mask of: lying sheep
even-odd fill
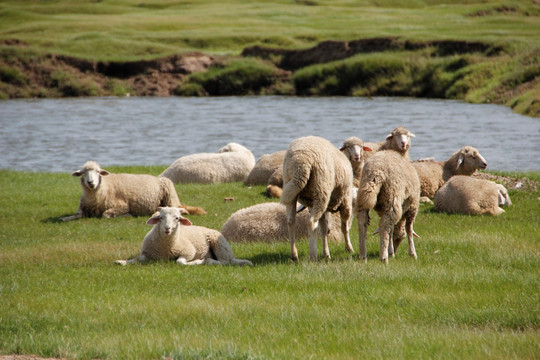
[[[506,205],[510,206],[512,203],[508,194],[507,190],[504,186],[488,180],[480,179],[468,176],[456,175],[449,179],[436,193],[434,199],[434,205],[437,210],[451,213],[474,214],[482,214],[499,215],[506,212],[498,206]]]
[[[412,163],[419,175],[421,186],[421,196],[433,199],[437,190],[454,175],[473,175],[477,169],[483,169],[487,168],[487,162],[475,147],[465,146],[453,154],[446,162],[417,160]]]
[[[148,232],[143,241],[140,255],[130,260],[117,260],[116,263],[123,266],[135,263],[144,263],[151,260],[174,260],[181,265],[220,264],[243,265],[254,265],[248,260],[237,259],[225,237],[218,231],[198,226],[193,226],[189,220],[182,216],[182,209],[173,207],[163,207],[146,222],[154,227]]]
[[[346,156],[350,162],[353,170],[353,185],[357,188],[359,185],[362,171],[364,164],[364,152],[372,152],[372,149],[364,145],[363,141],[356,137],[349,137],[344,141],[342,146],[340,149]]]
[[[396,151],[384,150],[375,153],[366,163],[363,170],[357,200],[357,218],[359,235],[360,259],[366,261],[367,257],[366,240],[369,221],[369,210],[374,209],[380,217],[378,230],[380,237],[380,260],[388,264],[388,255],[393,256],[401,240],[401,236],[398,236],[399,229],[405,227],[409,246],[409,255],[417,258],[413,237],[414,233],[413,226],[419,207],[420,184],[418,176],[407,157]]]
[[[244,185],[266,185],[269,179],[276,169],[282,166],[286,150],[282,150],[269,154],[265,154],[260,157],[257,161],[245,180],[244,181]]]
[[[280,198],[283,190],[283,166],[279,166],[273,173],[268,180],[267,184],[266,191],[268,195],[273,197]]]
[[[323,246],[323,254],[326,258],[330,258],[327,237],[330,220],[330,212],[339,212],[341,217],[341,228],[347,252],[353,251],[349,236],[349,221],[352,211],[351,189],[352,185],[352,168],[346,156],[324,138],[309,136],[293,140],[288,147],[283,166],[283,175],[284,185],[280,203],[286,206],[288,230],[291,247],[291,257],[294,261],[298,261],[298,255],[295,243],[296,239],[296,230],[295,223],[297,202],[309,208],[309,224],[308,228],[309,248],[309,255],[311,260],[317,260],[317,231],[319,227]]]
[[[205,214],[206,212],[201,208],[181,205],[173,183],[168,179],[149,175],[135,174],[113,174],[101,168],[97,162],[88,161],[78,170],[71,174],[75,177],[81,177],[82,192],[77,212],[71,216],[61,218],[62,221],[68,221],[86,217],[116,217],[126,215],[140,216],[153,214],[159,206],[168,206],[183,207],[191,214]]]
[[[251,171],[255,164],[255,159],[251,151],[240,144],[234,143],[229,143],[224,148],[219,149],[218,153],[201,153],[193,154],[181,157],[168,167],[160,176],[168,178],[175,183],[199,183],[206,184],[230,182],[243,181]]]

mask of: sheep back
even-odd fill
[[[278,202],[257,204],[237,211],[231,215],[222,228],[221,232],[229,241],[236,242],[246,241],[249,242],[267,242],[288,241],[288,233],[286,207]],[[308,234],[309,211],[302,211],[297,214],[295,223],[297,236],[301,238],[307,238]],[[343,237],[340,227],[340,218],[338,212],[332,215],[332,220],[329,231],[329,238],[339,242],[343,241]]]
[[[433,199],[437,190],[444,184],[443,177],[443,162],[433,161],[413,161],[412,164],[418,174],[420,182],[421,192],[421,196],[428,197],[429,199]]]
[[[474,214],[482,214],[499,215],[505,211],[499,207],[499,193],[498,184],[488,180],[474,178],[469,176],[457,175],[450,178],[437,192],[434,199],[434,205],[437,210],[451,213]]]
[[[281,167],[285,156],[286,150],[282,150],[269,154],[265,154],[260,157],[257,161],[245,180],[244,181],[244,185],[266,185],[269,179],[277,168]]]

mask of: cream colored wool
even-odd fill
[[[389,255],[393,256],[401,240],[396,236],[401,228],[405,225],[409,246],[409,256],[417,257],[414,245],[413,235],[414,233],[413,226],[419,207],[420,183],[417,173],[407,157],[396,151],[390,150],[382,150],[375,153],[366,163],[363,170],[357,200],[357,216],[359,235],[360,258],[365,261],[367,257],[366,249],[367,226],[369,222],[369,210],[374,209],[380,217],[379,227],[380,243],[380,260],[387,263]]]
[[[257,161],[247,177],[244,181],[244,185],[266,185],[269,179],[277,168],[282,167],[283,162],[286,150],[282,150],[269,154],[265,154],[260,157]]]
[[[418,174],[421,182],[421,196],[433,199],[437,190],[449,179],[453,176],[458,175],[473,175],[477,169],[484,169],[488,166],[486,161],[476,148],[469,146],[465,146],[453,153],[451,157],[446,162],[418,160],[412,163]]]
[[[225,238],[219,231],[199,226],[193,226],[190,221],[181,215],[181,208],[163,207],[146,222],[154,226],[143,239],[140,255],[133,259],[127,260],[117,260],[116,264],[125,265],[136,263],[142,263],[154,260],[175,260],[178,264],[185,265],[214,264],[253,265],[251,261],[239,259],[235,257],[231,247]]]
[[[297,202],[307,207],[310,213],[308,230],[309,246],[309,255],[311,260],[317,260],[317,244],[318,236],[317,231],[320,225],[324,257],[330,258],[330,254],[327,241],[327,230],[330,223],[330,211],[339,212],[341,217],[341,228],[345,242],[345,247],[348,252],[353,251],[349,236],[349,220],[352,215],[352,201],[350,196],[352,189],[352,168],[346,156],[327,140],[319,137],[309,136],[293,140],[288,147],[283,166],[283,178],[284,184],[280,202],[287,207],[288,229],[291,246],[291,259],[298,261],[298,253],[295,245],[296,235],[295,219]]]
[[[451,213],[499,215],[505,212],[499,205],[512,205],[511,201],[506,188],[502,185],[488,180],[475,178],[470,176],[456,175],[449,179],[437,192],[434,199],[434,205],[437,210]]]
[[[364,157],[365,159],[364,153],[373,151],[372,149],[365,145],[363,141],[356,137],[350,137],[345,140],[344,141],[342,146],[339,150],[343,152],[350,162],[353,170],[353,186],[358,187],[360,183],[361,174],[365,162]]]
[[[171,179],[175,183],[200,183],[204,184],[219,183],[242,181],[248,176],[255,164],[255,159],[251,151],[240,144],[234,143],[229,143],[218,151],[218,153],[201,153],[193,154],[181,157],[168,167],[160,176]]]
[[[73,177],[81,177],[82,194],[80,198],[78,210],[74,215],[62,218],[63,222],[86,217],[115,217],[127,215],[140,216],[153,214],[159,206],[172,206],[177,207],[181,206],[175,187],[169,179],[141,174],[114,174],[102,169],[98,163],[93,161],[88,161],[78,170],[72,173]],[[205,213],[203,209],[185,206],[193,211]]]

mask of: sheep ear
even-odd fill
[[[366,146],[363,146],[363,150],[366,151],[374,151],[372,149]]]
[[[161,221],[161,220],[158,213],[157,215],[152,216],[151,218],[147,220],[146,224],[151,225],[159,224]]]
[[[393,136],[393,134],[391,133],[386,136],[386,140],[390,140]]]
[[[409,136],[413,138],[416,136],[412,133],[409,133]]]
[[[458,169],[463,162],[464,160],[464,156],[462,155],[460,155],[458,159],[457,166],[456,165],[456,170]]]
[[[338,150],[343,151],[345,150],[345,146],[344,145]]]
[[[74,172],[71,175],[74,177],[78,177],[82,176],[83,172],[80,170],[78,170]]]
[[[180,223],[185,226],[191,226],[192,224],[189,219],[185,218],[181,216],[179,218],[179,223]]]
[[[100,175],[105,176],[109,175],[110,173],[108,171],[101,169],[100,170]]]
[[[189,211],[187,209],[183,208],[178,208],[180,212],[180,214],[185,214],[189,215]]]

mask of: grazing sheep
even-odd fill
[[[349,137],[344,141],[342,146],[340,149],[346,156],[350,162],[353,170],[353,186],[358,187],[360,182],[361,174],[364,164],[364,152],[371,152],[371,148],[365,146],[362,140],[356,137]]]
[[[273,197],[280,198],[283,190],[283,166],[279,166],[273,173],[268,180],[266,190],[267,194]]]
[[[286,150],[282,150],[269,154],[265,154],[260,157],[255,164],[251,171],[247,177],[244,181],[244,185],[266,185],[269,179],[276,169],[282,166]]]
[[[251,151],[240,144],[234,143],[229,143],[218,151],[218,153],[201,153],[193,154],[181,157],[168,167],[160,176],[171,179],[175,183],[197,183],[206,184],[243,181],[251,171],[255,164],[255,159]]]
[[[288,147],[283,166],[283,175],[284,185],[280,203],[286,206],[289,237],[291,248],[291,257],[294,261],[298,261],[298,255],[295,243],[296,239],[296,231],[295,222],[297,201],[301,204],[309,208],[309,224],[308,228],[309,248],[309,255],[311,260],[317,260],[317,231],[319,226],[323,245],[323,254],[326,258],[330,258],[327,237],[328,229],[330,222],[330,212],[340,212],[341,220],[341,228],[347,252],[353,251],[349,236],[349,220],[352,214],[352,200],[350,195],[352,186],[352,168],[346,156],[324,138],[309,136],[293,140]]]
[[[418,173],[421,185],[421,197],[425,197],[433,199],[437,190],[454,175],[473,175],[477,169],[483,169],[487,168],[487,162],[475,147],[465,146],[453,154],[446,162],[418,160],[411,163]]]
[[[434,205],[437,210],[451,213],[474,214],[482,214],[499,215],[506,212],[498,206],[507,205],[512,205],[508,192],[504,186],[488,180],[480,179],[468,176],[456,175],[449,179],[437,192],[434,199]]]
[[[181,205],[177,193],[173,184],[169,179],[140,174],[113,174],[101,168],[97,162],[89,161],[71,175],[75,177],[81,177],[82,192],[77,212],[71,216],[61,218],[62,221],[68,221],[86,217],[116,217],[126,215],[140,216],[153,214],[159,206],[167,206],[184,207],[189,213],[202,214],[207,213],[201,208]]]
[[[417,258],[413,237],[414,233],[413,226],[419,207],[420,184],[418,176],[408,158],[395,151],[386,150],[376,152],[366,163],[363,170],[357,200],[357,218],[359,235],[360,259],[367,261],[366,239],[369,220],[369,210],[374,209],[380,217],[378,230],[380,237],[380,260],[388,264],[388,255],[393,256],[399,245],[402,235],[398,236],[399,230],[405,227],[409,246],[409,255]]]
[[[193,226],[189,220],[181,215],[183,209],[172,207],[163,207],[146,222],[154,227],[148,232],[143,241],[140,255],[130,260],[117,260],[116,264],[125,265],[136,263],[142,263],[152,260],[174,260],[181,265],[220,264],[243,265],[254,265],[248,260],[237,259],[225,237],[218,231],[199,226]]]

